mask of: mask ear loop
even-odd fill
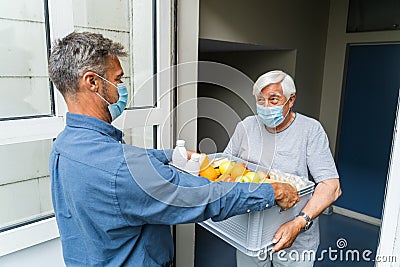
[[[102,96],[97,92],[95,92],[99,97],[109,105],[110,105],[112,104],[108,101]]]
[[[286,118],[290,112],[292,108],[289,108],[287,113],[284,117],[285,120]],[[283,105],[282,108],[289,102],[291,95]]]
[[[118,89],[118,86],[117,86],[103,77],[94,72],[93,72],[95,75],[107,82],[110,83],[110,84]],[[127,104],[127,106],[130,106],[132,104],[133,100],[133,95]],[[105,101],[110,105],[111,105],[106,99],[96,92],[97,96],[98,95]]]
[[[292,108],[289,108],[287,113],[286,113],[285,118],[286,120],[286,117],[289,113]],[[290,98],[291,97],[289,97],[285,104],[282,106],[284,106],[289,102]]]
[[[93,72],[96,76],[109,83],[113,86],[117,88],[118,90],[118,87],[103,77],[94,72]],[[112,104],[108,101],[102,96],[97,92],[95,92],[99,97],[109,105],[110,105]]]
[[[114,84],[108,80],[94,72],[93,72],[96,76],[102,79],[107,82],[113,86],[118,89],[118,87]]]

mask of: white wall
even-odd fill
[[[292,1],[288,0],[254,0],[250,1],[208,0],[200,0],[200,38],[264,45],[272,48],[291,49],[296,51],[296,59],[295,80],[298,90],[296,105],[298,111],[318,119],[319,114],[326,38],[329,14],[329,1],[307,0]]]

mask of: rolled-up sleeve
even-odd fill
[[[307,144],[307,164],[310,172],[316,182],[318,183],[326,179],[339,178],[339,177],[333,157],[329,147],[329,143],[328,138],[325,132],[320,124],[317,124],[316,129]]]

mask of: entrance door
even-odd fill
[[[350,45],[348,49],[346,78],[342,99],[341,125],[338,134],[337,161],[343,192],[336,205],[349,210],[379,219],[381,220],[387,173],[389,162],[395,118],[398,93],[400,86],[400,44],[380,44],[378,45]]]

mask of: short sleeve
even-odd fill
[[[239,122],[237,125],[233,134],[229,141],[229,142],[224,151],[224,153],[238,157],[239,157],[241,145],[244,138],[245,131],[244,130],[243,122]]]
[[[318,183],[322,181],[333,178],[339,178],[335,163],[330,150],[328,138],[322,126],[318,123],[315,127],[312,128],[307,144],[307,164],[310,172],[314,179]]]

